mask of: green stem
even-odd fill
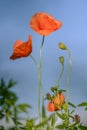
[[[62,64],[62,68],[59,76],[57,82],[56,87],[57,85],[57,91],[58,89],[60,80],[63,74],[64,68],[64,64]]]
[[[37,67],[38,71],[38,114],[40,120],[40,114],[41,116],[40,111],[40,101],[41,91],[42,93],[42,102],[44,105],[44,97],[42,83],[42,49],[44,42],[45,35],[44,37],[43,35],[42,42],[40,48],[40,63],[38,65],[38,63],[32,55],[30,55],[31,59],[33,60]]]
[[[38,114],[40,119],[40,93],[42,92],[42,97],[43,99],[41,100],[44,100],[43,93],[42,82],[42,48],[44,43],[44,39],[45,37],[43,35],[42,42],[40,48],[40,62],[38,70],[38,82],[39,80],[38,85]],[[41,90],[42,90],[42,91],[41,91]]]
[[[38,69],[38,63],[35,58],[31,55],[30,56],[32,60],[33,60],[37,67]]]
[[[67,120],[69,124],[69,103],[68,105],[69,99],[69,86],[70,74],[72,68],[72,64],[71,55],[69,49],[67,49],[69,62],[70,62],[70,66],[68,70],[68,74],[66,82],[66,97],[67,109]]]
[[[8,115],[7,111],[6,113],[6,118],[7,126],[8,130],[10,127],[10,115]]]

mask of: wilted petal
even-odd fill
[[[13,53],[10,58],[12,60],[13,60],[23,57],[27,57],[32,51],[32,37],[30,34],[28,40],[29,41],[23,42],[21,40],[17,40],[14,45],[14,48]]]

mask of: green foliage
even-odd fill
[[[8,84],[6,86],[4,79],[3,81],[3,77],[0,81],[0,119],[5,118],[7,123],[8,122],[10,121],[10,118],[12,118],[13,110],[13,108],[15,104],[18,99],[18,98],[14,92],[10,90],[12,89],[11,88],[15,85],[15,82],[13,80],[9,80]]]
[[[0,80],[0,120],[5,119],[7,125],[9,130],[18,130],[18,128],[22,128],[23,124],[21,121],[20,117],[21,113],[28,113],[28,109],[32,107],[30,105],[25,103],[19,104],[17,103],[18,99],[18,98],[15,92],[13,90],[12,92],[12,87],[13,89],[14,85],[16,85],[16,81],[15,83],[11,78],[8,83],[7,85],[2,77]],[[11,128],[10,124],[12,120],[15,126]],[[4,126],[0,126],[0,130],[4,130]]]
[[[72,103],[70,102],[68,103],[71,107],[76,108],[76,106]]]
[[[87,130],[87,126],[79,126],[79,129],[82,130]]]
[[[0,126],[0,130],[4,130],[4,127],[2,126]]]
[[[87,102],[83,102],[79,104],[78,107],[82,107],[87,106]]]
[[[87,112],[87,102],[83,102],[77,105],[79,107],[84,107],[84,111],[85,109]]]
[[[19,112],[29,113],[28,112],[28,108],[30,108],[32,107],[28,104],[22,103],[24,104],[19,104],[16,106],[16,110],[17,108]]]
[[[46,117],[46,112],[45,107],[43,102],[42,107],[42,119],[45,119]]]

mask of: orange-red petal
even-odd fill
[[[55,31],[56,30],[60,29],[61,25],[62,27],[62,22],[53,18],[52,16],[47,13],[43,12],[38,12],[40,13],[37,13],[33,16],[32,17],[30,21],[30,27],[39,34],[46,36]]]
[[[57,106],[62,107],[63,104],[65,100],[64,94],[60,93],[61,94],[58,93],[54,99],[54,104],[59,105]]]
[[[50,112],[57,111],[58,109],[53,102],[48,102],[47,106],[47,110]]]
[[[14,47],[13,53],[10,58],[12,60],[13,60],[23,57],[27,57],[32,51],[32,37],[30,34],[28,40],[29,41],[23,42],[21,40],[17,40],[15,43],[13,49]]]

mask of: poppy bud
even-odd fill
[[[57,86],[53,86],[55,87],[51,87],[51,90],[52,92],[57,91]]]
[[[77,113],[75,116],[75,121],[79,123],[80,121],[80,117]]]
[[[60,44],[59,42],[59,48],[63,50],[67,50],[67,48],[65,44],[61,42]]]
[[[46,95],[46,99],[50,100],[51,98],[51,97],[50,93],[47,93]]]
[[[64,62],[64,58],[65,57],[61,56],[59,58],[60,63],[63,64]]]

